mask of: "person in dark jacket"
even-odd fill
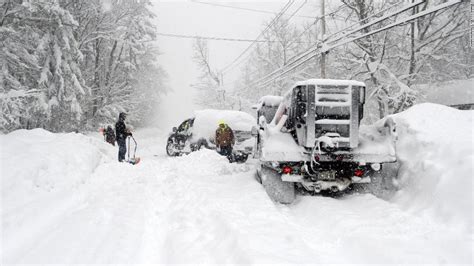
[[[224,121],[220,121],[217,129],[215,135],[215,141],[217,148],[217,150],[221,155],[226,156],[231,160],[231,158],[233,147],[235,140],[233,131]]]
[[[106,129],[105,129],[103,133],[104,135],[105,141],[114,146],[115,146],[115,141],[116,141],[115,137],[115,133],[112,127],[113,126],[108,125]]]
[[[125,159],[125,155],[127,151],[126,148],[126,139],[127,137],[132,135],[127,128],[125,124],[126,114],[122,112],[119,115],[119,119],[117,123],[115,124],[116,138],[117,143],[119,147],[118,158],[119,162],[123,162]]]

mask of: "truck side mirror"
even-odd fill
[[[176,127],[173,127],[172,130],[173,133],[176,133],[177,129]]]
[[[251,130],[251,135],[254,137],[258,136],[258,128],[255,126],[253,126]]]

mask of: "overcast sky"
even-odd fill
[[[157,16],[156,21],[158,33],[207,36],[231,38],[254,39],[261,33],[263,23],[272,19],[275,15],[199,3],[191,1],[154,1],[153,2],[153,10]],[[160,116],[161,123],[169,127],[192,115],[194,109],[199,109],[194,104],[195,90],[189,85],[197,82],[198,72],[196,66],[192,60],[192,39],[186,39],[158,36],[157,41],[161,51],[160,62],[169,75],[169,85],[174,91],[166,96],[162,106],[162,112]],[[210,61],[214,68],[220,69],[233,61],[251,43],[243,42],[209,41]],[[201,0],[204,2],[273,12],[278,13],[288,1],[223,1]],[[296,15],[318,16],[314,13],[319,0],[308,0]],[[238,74],[239,67],[236,67],[233,72],[224,77],[224,83],[232,82]],[[291,14],[303,4],[305,0],[296,0],[286,14]],[[313,21],[309,18],[295,17],[291,20],[299,24],[305,21]]]

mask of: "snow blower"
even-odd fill
[[[133,165],[138,164],[140,161],[140,157],[136,157],[137,143],[133,136],[131,134],[128,138],[128,149],[127,147],[128,154],[128,158],[127,162],[128,162]],[[130,146],[131,148],[130,142],[131,138],[134,142],[135,146],[133,156],[134,157],[130,158]]]

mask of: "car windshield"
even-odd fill
[[[186,120],[182,123],[180,125],[177,130],[177,131],[181,133],[186,132],[190,127],[191,129],[194,120],[193,119],[190,119]]]

